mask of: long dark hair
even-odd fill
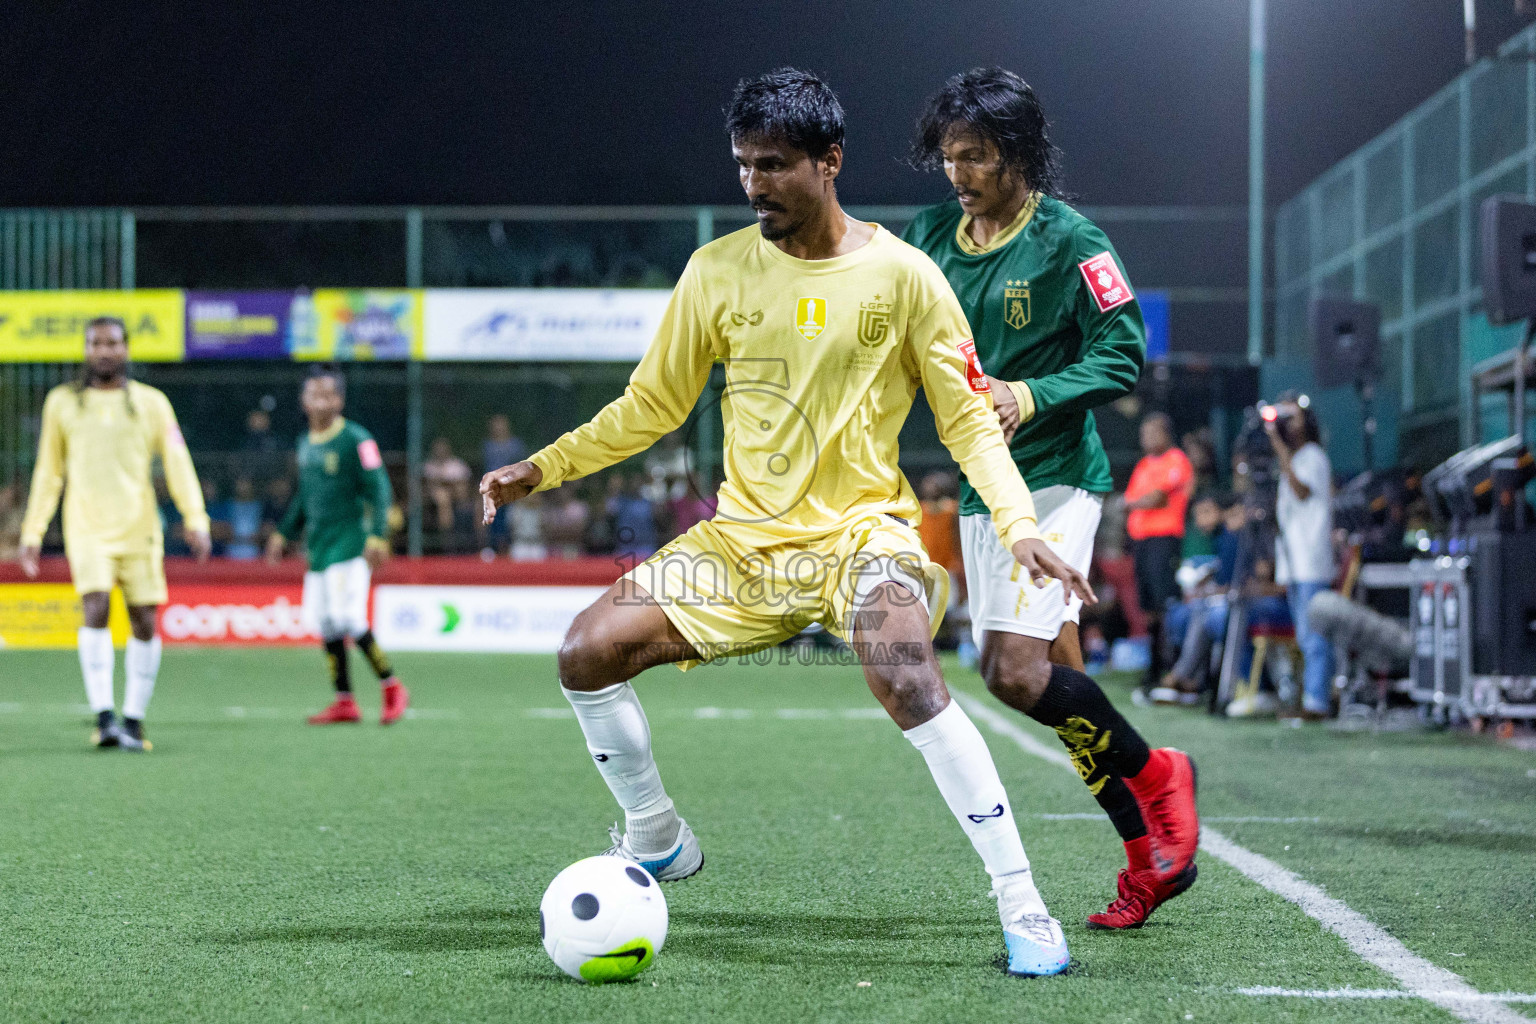
[[[97,316],[87,322],[84,329],[84,334],[87,339],[91,330],[98,327],[109,326],[116,326],[121,333],[126,347],[129,341],[129,332],[123,319],[116,316]],[[80,371],[71,386],[77,398],[77,403],[83,408],[85,392],[89,385],[90,374],[89,363],[83,358]],[[131,397],[131,391],[125,381],[124,392],[125,404],[130,416],[136,418],[137,413]]]
[[[972,69],[951,77],[929,101],[918,123],[908,162],[918,170],[938,170],[943,163],[942,146],[953,130],[965,130],[991,142],[998,149],[1004,169],[1019,174],[1031,190],[1060,199],[1071,198],[1061,189],[1061,150],[1050,140],[1047,121],[1033,89],[1018,75],[998,67]]]

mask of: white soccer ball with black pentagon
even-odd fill
[[[595,856],[578,861],[559,873],[547,888],[540,905],[540,933],[546,951],[561,970],[582,981],[596,983],[630,979],[646,968],[662,948],[668,925],[668,908],[655,878],[632,862],[616,856]]]

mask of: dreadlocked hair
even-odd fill
[[[126,346],[129,339],[129,333],[124,319],[114,316],[98,316],[87,322],[84,329],[86,336],[94,328],[104,326],[116,326],[121,332]],[[70,386],[76,396],[79,407],[83,408],[85,394],[89,385],[90,373],[88,362],[82,361],[80,371]],[[131,417],[136,419],[137,413],[131,397],[131,389],[126,381],[123,390],[126,409]]]

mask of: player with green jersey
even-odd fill
[[[912,161],[922,169],[944,169],[956,198],[920,212],[903,235],[942,268],[968,319],[1011,453],[1035,500],[1039,530],[1055,553],[1086,576],[1105,493],[1112,489],[1110,468],[1091,410],[1133,391],[1145,358],[1145,327],[1135,296],[1107,236],[1060,197],[1058,185],[1059,152],[1049,140],[1044,115],[1032,90],[1019,76],[995,67],[955,75],[931,100],[918,126]],[[1083,669],[1077,624],[1081,601],[1051,581],[1040,589],[1011,567],[981,497],[962,479],[960,525],[972,629],[987,687],[1001,701],[1057,731],[1083,779],[1124,840],[1128,865],[1118,878],[1119,896],[1104,913],[1089,916],[1090,928],[1138,928],[1157,906],[1193,885],[1198,824],[1191,761],[1179,750],[1150,750]]]
[[[312,725],[358,722],[361,716],[350,686],[346,640],[350,637],[367,658],[382,683],[381,724],[392,724],[405,713],[409,697],[370,630],[367,610],[371,573],[389,556],[388,514],[392,501],[392,490],[377,443],[366,429],[340,416],[345,400],[345,381],[337,368],[322,365],[311,372],[305,382],[301,401],[311,429],[298,443],[297,460],[299,479],[297,491],[277,531],[268,539],[268,561],[279,560],[288,541],[303,532],[310,566],[304,581],[303,606],[306,623],[321,635],[337,696],[330,706],[308,719]]]

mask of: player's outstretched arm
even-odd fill
[[[483,523],[489,526],[493,521],[499,508],[525,497],[538,487],[543,478],[542,470],[531,461],[524,461],[485,473],[480,484],[483,512]]]
[[[711,324],[704,312],[695,264],[691,260],[671,297],[664,317],[622,396],[605,406],[593,419],[539,451],[528,460],[542,473],[535,490],[547,490],[606,468],[649,448],[659,437],[682,426],[704,388],[717,355]]]

